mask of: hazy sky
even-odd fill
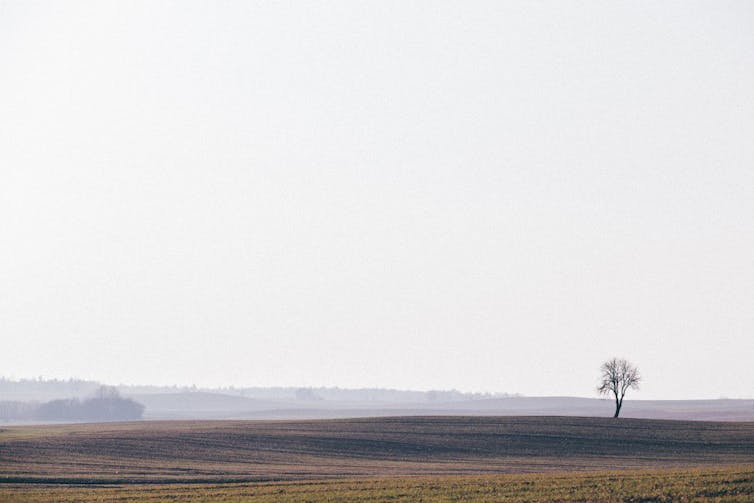
[[[374,1],[38,2],[0,1],[0,375],[12,376],[84,377],[115,383],[436,388],[593,396],[601,361],[616,354],[637,362],[646,380],[636,398],[743,397],[754,395],[754,2]]]

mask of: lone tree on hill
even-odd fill
[[[612,358],[601,365],[601,383],[598,388],[598,392],[603,395],[608,395],[613,394],[615,398],[616,409],[613,417],[618,418],[626,391],[630,388],[634,389],[638,389],[641,378],[639,374],[638,369],[625,359],[619,358]]]

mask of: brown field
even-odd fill
[[[443,498],[498,499],[576,499],[607,499],[612,490],[616,500],[635,493],[654,500],[709,497],[754,498],[754,423],[726,423],[562,417],[402,417],[390,418],[306,421],[143,422],[14,427],[0,428],[0,501],[35,500],[183,499],[190,496],[202,499],[252,497],[273,500],[364,499],[434,500]]]

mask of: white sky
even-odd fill
[[[636,398],[747,397],[754,390],[754,2],[373,1],[279,2],[240,1],[36,2],[0,1],[0,375],[12,376],[85,377],[110,382],[215,385],[323,385],[506,391],[537,395],[594,395],[600,362],[615,354],[638,363],[646,381]]]

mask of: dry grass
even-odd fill
[[[40,486],[16,485],[0,486],[0,501],[28,502],[51,501],[101,502],[106,501],[257,501],[261,502],[354,501],[592,501],[684,501],[707,500],[731,502],[754,501],[754,466],[644,471],[531,474],[473,476],[373,478],[365,479],[232,484],[185,484],[98,486],[93,487],[44,485]]]

